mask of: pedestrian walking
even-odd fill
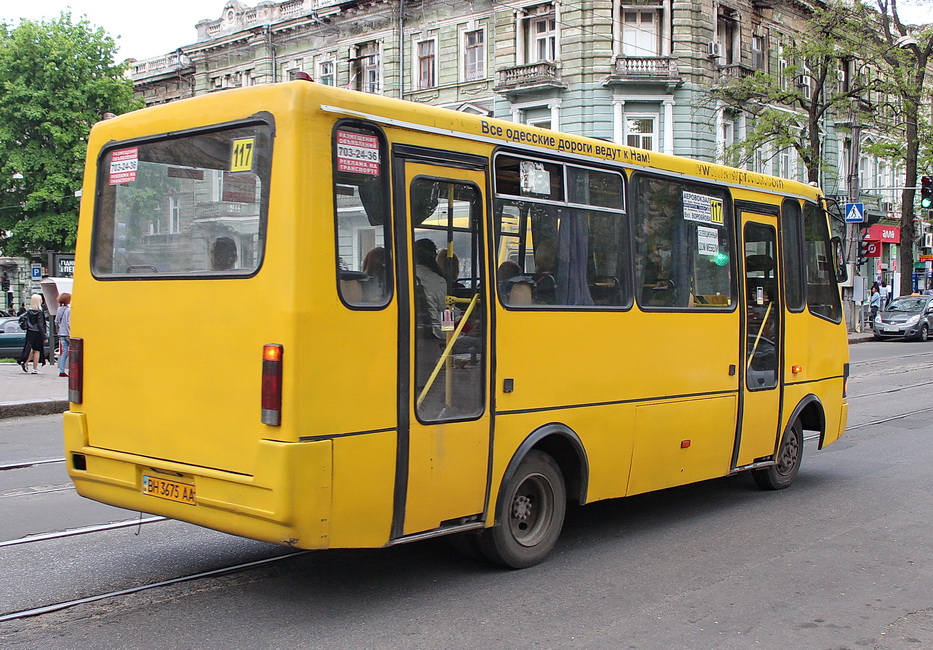
[[[70,312],[71,294],[66,292],[59,295],[57,301],[59,305],[55,319],[57,333],[60,347],[59,366],[59,377],[69,377],[66,371],[67,367],[69,348],[70,326]]]
[[[31,374],[39,374],[38,366],[40,362],[44,366],[46,362],[44,356],[44,342],[48,333],[45,315],[42,302],[42,297],[38,294],[33,294],[30,300],[30,307],[19,319],[20,326],[26,333],[25,344],[19,362],[24,372],[31,372]],[[27,370],[27,366],[30,361],[32,362],[32,371]]]
[[[880,304],[880,308],[883,309],[887,307],[889,301],[890,293],[889,287],[887,285],[885,280],[882,280],[879,289],[880,297],[881,301]]]
[[[869,302],[870,310],[870,323],[874,323],[877,314],[882,305],[882,300],[879,286],[877,282],[874,282],[871,288],[871,293]]]

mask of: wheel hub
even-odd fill
[[[527,496],[517,494],[513,502],[512,517],[522,521],[526,521],[531,517],[533,508],[533,501]]]

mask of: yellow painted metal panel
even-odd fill
[[[333,511],[330,532],[330,547],[366,547],[383,546],[389,541],[392,521],[397,439],[395,431],[334,439]]]
[[[734,395],[712,399],[701,399],[640,406],[636,409],[636,435],[633,458],[633,465],[628,493],[636,494],[726,475],[729,471],[734,439],[734,425],[736,417],[736,399]],[[685,441],[690,445],[684,448]]]

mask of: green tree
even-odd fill
[[[933,23],[919,28],[906,25],[899,17],[896,0],[876,0],[874,7],[856,1],[852,11],[860,18],[856,23],[862,30],[853,32],[852,37],[863,45],[865,58],[875,66],[884,85],[881,93],[886,102],[886,112],[894,119],[889,126],[893,143],[872,153],[886,155],[904,164],[905,182],[902,191],[900,225],[902,243],[900,261],[902,270],[900,292],[907,295],[912,291],[913,247],[915,236],[914,211],[915,189],[917,185],[919,164],[925,155],[929,161],[931,132],[929,118],[930,95],[928,73],[933,62]]]
[[[814,4],[811,14],[794,40],[784,45],[781,58],[788,64],[772,73],[760,71],[744,76],[734,76],[712,90],[712,96],[726,106],[753,115],[746,138],[726,153],[741,160],[746,160],[767,144],[777,150],[794,148],[806,168],[808,181],[819,182],[824,163],[823,140],[824,134],[823,119],[850,115],[851,111],[868,112],[872,108],[862,100],[877,83],[866,75],[854,74],[861,65],[859,44],[848,36],[857,17],[840,2],[829,2],[822,6]]]
[[[120,114],[142,106],[134,99],[132,82],[124,77],[127,63],[115,64],[116,43],[102,28],[95,28],[84,17],[75,24],[70,13],[62,12],[56,19],[41,22],[23,21],[16,27],[0,22],[0,249],[9,254],[25,254],[47,250],[69,251],[74,249],[79,200],[73,195],[81,186],[88,133],[92,125],[108,113]]]

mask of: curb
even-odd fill
[[[46,398],[48,399],[29,400],[6,402],[0,402],[0,419],[18,417],[23,417],[41,415],[59,414],[68,410],[69,402],[65,400]]]

